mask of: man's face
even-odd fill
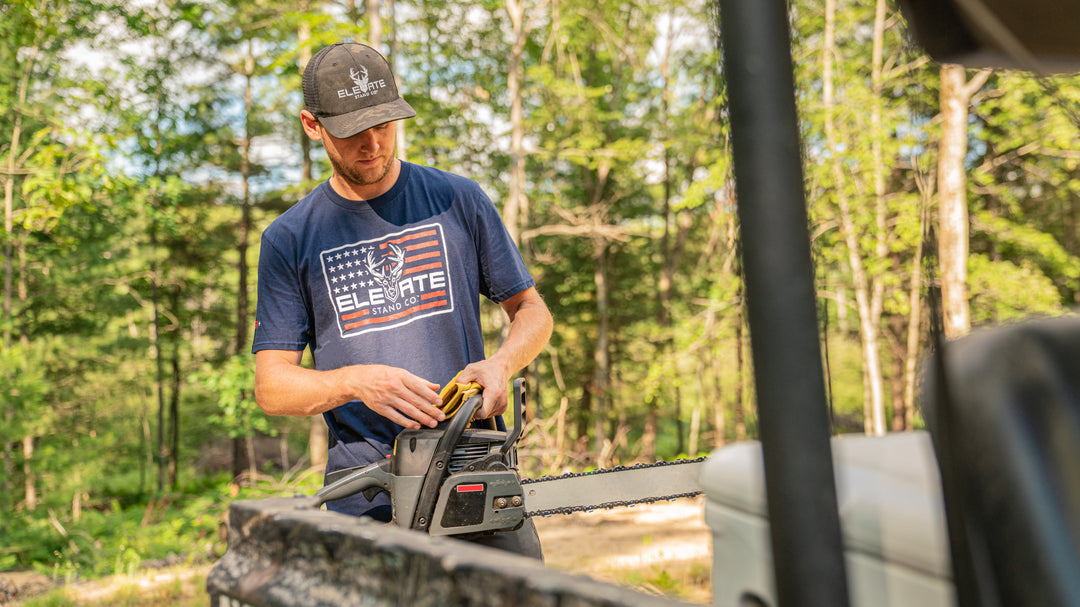
[[[335,174],[354,187],[360,187],[378,184],[391,171],[395,158],[396,136],[396,122],[390,122],[372,128],[345,139],[337,139],[323,129],[323,143]]]

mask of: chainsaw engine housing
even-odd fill
[[[446,428],[433,429],[405,430],[397,436],[390,470],[395,478],[393,501],[395,521],[401,526],[426,527],[431,535],[457,535],[489,532],[515,528],[523,522],[524,512],[520,480],[516,471],[517,466],[516,449],[512,448],[502,453],[508,437],[508,432],[485,429],[465,429],[454,443],[445,467],[446,477],[439,488],[432,512],[418,511],[425,477],[434,462],[440,461],[437,453],[446,439]],[[435,475],[441,470],[436,463]]]
[[[394,522],[398,526],[440,535],[480,534],[515,529],[523,523],[525,512],[523,494],[517,468],[516,442],[523,426],[524,392],[523,379],[514,381],[513,403],[515,423],[511,431],[470,427],[472,417],[482,404],[482,395],[472,395],[451,417],[434,428],[401,431],[397,436],[389,459],[359,467],[335,472],[336,477],[310,499],[311,508],[361,492],[369,500],[382,491],[390,493]]]

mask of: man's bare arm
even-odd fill
[[[416,429],[423,425],[433,427],[446,416],[436,407],[441,403],[438,393],[439,386],[399,368],[381,365],[354,365],[326,371],[313,370],[300,366],[302,352],[279,350],[263,350],[256,353],[255,393],[257,403],[267,414],[305,416],[323,413],[355,399],[361,399],[367,407],[401,426]]]
[[[553,329],[553,320],[549,310],[535,287],[531,287],[513,296],[500,304],[508,316],[510,325],[506,338],[499,348],[487,360],[475,362],[467,366],[459,377],[458,382],[478,381],[484,388],[484,404],[476,415],[479,420],[503,413],[507,409],[508,401],[507,386],[510,378],[537,357],[549,340]]]

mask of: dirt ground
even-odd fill
[[[711,602],[710,575],[712,562],[710,533],[704,521],[703,497],[665,502],[537,519],[536,523],[543,547],[547,566],[619,585],[631,587],[639,591],[666,595],[686,602],[707,604]]]
[[[536,523],[548,567],[653,594],[662,594],[685,602],[706,605],[710,603],[711,539],[703,516],[703,497],[667,502],[536,519]],[[188,584],[193,586],[188,594],[199,595],[203,590],[194,586],[202,584],[209,567],[149,571],[135,578],[125,576],[86,583],[70,590],[83,602],[106,601],[121,588],[139,587],[151,594],[154,588],[166,584]],[[0,572],[0,605],[8,607],[55,587],[48,577],[28,572]]]
[[[52,585],[48,577],[30,572],[0,572],[0,605],[7,605],[23,598],[41,593],[49,589]]]

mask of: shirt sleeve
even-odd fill
[[[482,294],[497,303],[501,302],[526,289],[536,285],[534,281],[493,202],[478,188],[477,198],[478,232],[476,246],[479,253],[480,275],[480,290]]]
[[[256,321],[252,349],[252,353],[269,349],[301,351],[312,342],[312,317],[307,299],[303,295],[303,285],[296,262],[274,245],[273,239],[265,232],[261,241],[258,274]]]

